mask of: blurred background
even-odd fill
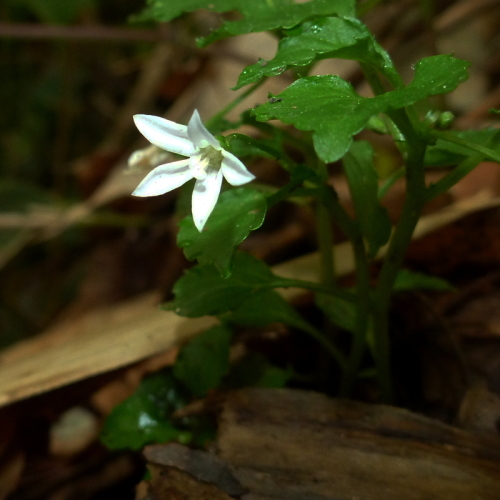
[[[149,165],[126,166],[129,155],[148,144],[132,125],[134,113],[156,114],[184,124],[196,107],[206,120],[238,95],[230,90],[242,69],[259,58],[272,59],[278,41],[268,34],[245,35],[199,51],[194,40],[218,24],[218,16],[200,11],[165,25],[132,22],[145,5],[141,0],[2,0],[0,10],[0,348],[22,346],[0,352],[0,367],[4,368],[3,384],[9,385],[8,366],[75,334],[74,328],[90,313],[101,311],[95,329],[112,320],[125,300],[140,300],[127,307],[130,314],[169,298],[172,285],[188,264],[175,243],[176,223],[185,210],[189,192],[180,191],[155,198],[135,199],[130,196]],[[25,392],[36,398],[16,403],[25,396],[6,391],[0,420],[0,498],[25,499],[134,498],[134,486],[144,474],[140,459],[135,454],[110,454],[95,440],[102,418],[138,384],[144,373],[169,364],[175,356],[171,351],[148,365],[135,363],[131,369],[116,370],[141,358],[118,361],[110,368],[88,368],[88,375],[104,374],[58,393],[36,396],[51,386]],[[498,125],[498,116],[489,110],[500,107],[500,5],[497,0],[396,0],[363,2],[360,6],[366,23],[409,80],[416,60],[437,53],[451,53],[472,62],[469,80],[450,96],[436,98],[432,105],[456,113],[456,128],[481,128]],[[438,240],[416,243],[408,258],[415,268],[441,275],[460,284],[500,271],[499,210],[491,209]],[[271,211],[265,225],[245,242],[243,248],[273,265],[315,250],[316,240],[311,209],[292,205],[287,211]],[[429,213],[487,190],[484,205],[490,207],[500,191],[498,165],[484,163],[468,178],[431,206]],[[77,406],[83,411],[75,417],[79,434],[87,435],[82,444],[61,452],[52,427],[69,408]],[[371,95],[356,64],[349,61],[329,61],[318,64],[312,74],[335,73],[350,81],[362,95]],[[287,73],[271,80],[230,113],[230,120],[289,85],[292,77]],[[377,151],[377,168],[382,177],[397,169],[401,161],[398,151],[384,138],[370,134]],[[460,407],[461,395],[443,396],[447,382],[439,375],[440,382],[426,395],[436,403],[436,416],[448,416]],[[270,160],[251,160],[251,170],[264,182],[279,186],[287,181],[286,175]],[[397,217],[404,196],[403,185],[395,186],[385,201],[393,217]],[[334,165],[331,177],[344,203],[349,204],[347,188]],[[39,335],[46,340],[33,344],[16,344]],[[491,361],[497,382],[500,378],[500,363]],[[415,318],[402,315],[400,324],[412,323]],[[87,379],[86,371],[70,380]],[[485,361],[478,353],[478,365]],[[111,385],[108,393],[98,392]],[[91,350],[80,355],[92,357]]]

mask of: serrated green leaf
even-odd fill
[[[315,294],[315,303],[325,314],[329,321],[333,324],[347,331],[354,332],[355,328],[356,308],[354,303],[322,294]]]
[[[232,260],[236,247],[245,240],[251,231],[260,227],[264,221],[267,205],[265,197],[258,191],[247,188],[236,188],[222,193],[216,206],[209,218],[203,231],[199,232],[195,227],[192,216],[188,216],[179,223],[180,228],[177,238],[179,247],[184,249],[185,256],[190,260],[197,259],[200,264],[213,264],[224,278],[231,274]]]
[[[364,24],[355,18],[328,17],[304,23],[300,28],[284,34],[290,35],[280,41],[276,55],[272,60],[268,61],[261,60],[257,63],[246,67],[241,74],[235,89],[255,82],[265,76],[270,77],[279,75],[292,66],[304,66],[321,59],[338,58],[352,59],[384,68],[390,61],[387,54],[376,42]]]
[[[440,55],[422,59],[416,64],[414,80],[406,87],[371,98],[365,98],[358,95],[349,83],[334,75],[314,76],[299,79],[282,92],[273,103],[265,103],[254,110],[255,117],[262,122],[276,118],[301,130],[312,131],[315,149],[321,159],[326,162],[334,162],[343,156],[348,150],[352,141],[352,136],[361,131],[371,117],[379,113],[408,106],[429,96],[449,92],[467,78],[468,62],[445,55]]]
[[[235,21],[228,21],[200,42],[205,46],[215,41],[235,35],[272,30],[280,28],[291,28],[308,19],[318,16],[328,16],[335,15],[351,17],[355,15],[355,6],[353,0],[310,0],[301,4],[293,0],[238,0],[212,0],[208,2],[204,0],[184,0],[180,2],[173,2],[169,0],[148,0],[148,7],[137,19],[141,20],[152,19],[162,22],[169,21],[184,13],[200,9],[205,9],[217,12],[227,12],[236,10],[243,15],[243,19]]]
[[[455,290],[453,286],[445,280],[437,277],[431,276],[421,273],[412,271],[405,269],[401,269],[397,275],[394,287],[394,291],[404,291],[418,289],[422,289],[440,291],[448,291]]]
[[[174,366],[173,371],[176,378],[185,384],[193,394],[200,397],[204,396],[208,391],[217,387],[229,368],[229,350],[232,333],[228,326],[220,325],[211,328],[202,334],[197,336],[181,349]]]
[[[101,440],[109,449],[123,449],[128,448],[136,450],[149,443],[156,442],[160,443],[175,440],[188,441],[190,436],[189,432],[176,428],[169,419],[171,413],[187,404],[187,398],[185,392],[173,378],[171,374],[163,372],[144,379],[135,393],[115,408],[107,419],[101,434]]]
[[[167,307],[182,316],[193,317],[200,317],[206,315],[219,315],[235,309],[254,294],[262,289],[262,287],[269,286],[276,278],[265,263],[247,254],[237,252],[234,257],[233,272],[228,278],[222,278],[215,266],[211,265],[199,265],[187,271],[176,283],[173,288],[175,299]]]
[[[367,141],[358,141],[353,143],[349,151],[343,158],[344,171],[348,182],[356,213],[357,219],[363,234],[367,241],[370,256],[374,257],[378,251],[389,239],[391,232],[391,222],[387,210],[380,205],[378,194],[378,178],[373,163],[374,150]]]

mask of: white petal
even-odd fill
[[[224,157],[222,164],[221,169],[225,178],[231,185],[238,186],[245,184],[255,179],[254,175],[248,171],[244,164],[234,155],[222,149],[222,153]]]
[[[222,171],[211,171],[204,180],[197,180],[193,191],[192,200],[192,212],[195,225],[200,232],[201,232],[208,218],[215,207],[220,191],[222,180]]]
[[[189,164],[189,160],[187,159],[158,166],[147,175],[132,194],[140,197],[155,196],[163,194],[177,188],[193,178]]]
[[[203,147],[209,144],[219,150],[222,148],[216,138],[206,129],[201,120],[200,116],[197,110],[195,110],[188,124],[187,129],[188,134],[189,138],[192,142],[197,148],[201,146]],[[204,141],[208,144],[202,144],[202,141]]]
[[[156,116],[139,114],[134,116],[134,121],[141,134],[153,144],[165,150],[185,156],[189,156],[194,153],[195,149],[191,140],[189,139],[186,126]]]

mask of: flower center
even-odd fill
[[[191,159],[190,167],[193,173],[193,176],[197,179],[204,179],[208,174],[220,169],[223,159],[223,155],[221,151],[210,145],[199,149],[198,154],[194,155]]]

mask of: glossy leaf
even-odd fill
[[[329,16],[333,15],[346,16],[354,16],[354,0],[310,0],[306,2],[299,3],[294,0],[209,0],[184,0],[180,2],[173,2],[169,0],[148,0],[148,6],[138,20],[152,19],[162,22],[169,21],[184,13],[200,9],[205,9],[218,12],[238,11],[243,15],[243,19],[235,21],[227,21],[218,29],[201,41],[201,45],[207,45],[217,40],[236,35],[272,30],[280,28],[291,28],[308,19],[318,16]]]
[[[211,328],[205,332],[197,336],[181,349],[173,369],[173,372],[176,378],[185,384],[193,394],[200,397],[205,395],[209,390],[217,387],[229,368],[229,350],[232,332],[227,326],[220,325]]]
[[[189,270],[176,283],[173,288],[175,299],[165,307],[182,316],[199,317],[206,315],[219,315],[236,309],[245,301],[264,287],[269,287],[276,278],[265,263],[245,253],[236,253],[234,258],[233,273],[227,278],[223,278],[214,265],[199,265]]]
[[[349,151],[343,158],[344,171],[347,178],[355,209],[358,222],[362,232],[367,241],[370,256],[374,257],[381,246],[388,242],[391,232],[391,222],[387,210],[381,206],[378,197],[378,179],[373,163],[373,149],[367,141],[359,141],[353,143]]]
[[[176,440],[183,442],[189,441],[191,436],[189,432],[175,427],[169,417],[172,412],[186,405],[188,400],[185,393],[178,383],[173,378],[170,373],[163,372],[144,379],[135,393],[115,408],[107,419],[101,434],[101,440],[109,449],[139,449],[149,443],[159,443]]]
[[[327,162],[336,161],[347,152],[351,144],[353,135],[361,131],[372,116],[380,113],[410,105],[429,96],[449,92],[467,78],[468,62],[445,55],[424,58],[415,65],[415,75],[413,80],[407,87],[370,98],[365,98],[358,95],[349,83],[334,75],[316,76],[299,79],[278,95],[272,103],[268,102],[256,108],[254,112],[258,120],[265,121],[276,118],[287,124],[292,124],[300,130],[313,131],[313,140],[316,151],[321,159]]]
[[[262,60],[245,68],[239,78],[236,89],[254,82],[265,76],[270,77],[279,75],[292,66],[304,66],[318,60],[330,58],[338,58],[353,59],[383,68],[391,63],[388,56],[384,50],[378,45],[364,24],[354,18],[329,17],[304,23],[300,29],[296,28],[284,34],[288,35],[280,41],[276,55],[271,61]]]
[[[245,240],[251,231],[260,227],[264,221],[267,205],[265,197],[258,191],[247,188],[237,188],[223,192],[220,196],[217,204],[209,218],[202,233],[195,227],[192,216],[188,216],[179,223],[180,230],[176,239],[179,247],[184,249],[185,256],[190,260],[197,259],[200,264],[213,264],[224,278],[231,274],[232,260],[235,249],[241,242]]]

